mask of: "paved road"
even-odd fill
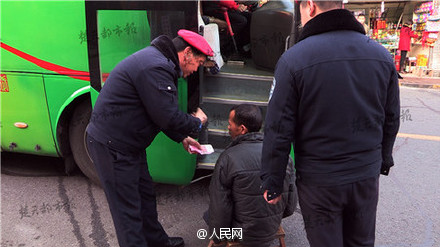
[[[63,246],[98,247],[117,246],[114,230],[103,190],[92,184],[79,173],[69,177],[61,176],[57,167],[58,159],[21,155],[3,155],[2,160],[1,193],[1,247],[26,246],[58,247]],[[395,165],[389,177],[381,177],[381,188],[376,233],[377,237],[376,246],[385,247],[404,247],[408,246],[433,247],[440,247],[440,90],[411,88],[402,87],[401,92],[402,112],[400,133],[394,149]],[[196,234],[199,229],[207,229],[201,217],[208,204],[207,187],[210,179],[204,179],[193,184],[183,187],[159,184],[156,188],[158,193],[158,208],[160,219],[169,235],[184,237],[188,247],[207,246],[208,241],[198,239]],[[299,211],[282,222],[286,233],[286,244],[290,247],[295,246],[308,247],[300,213]],[[21,176],[12,173],[21,170]],[[24,176],[37,174],[40,176]]]

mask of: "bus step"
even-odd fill
[[[217,148],[219,149],[215,149],[214,153],[207,155],[198,155],[197,160],[197,169],[206,169],[213,170],[215,166],[215,164],[220,155],[224,150],[225,149],[221,149]]]
[[[234,99],[228,98],[223,95],[216,95],[214,96],[208,96],[202,97],[202,102],[205,103],[214,103],[231,105],[248,104],[253,104],[259,106],[267,106],[268,102],[267,99],[257,99]],[[253,97],[256,98],[256,96]]]

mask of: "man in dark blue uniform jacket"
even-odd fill
[[[192,115],[184,113],[178,110],[177,88],[177,81],[180,76],[186,77],[198,69],[206,60],[208,56],[213,56],[213,51],[203,37],[193,32],[185,30],[180,30],[177,37],[172,40],[166,36],[160,36],[152,41],[151,45],[131,55],[118,64],[110,74],[103,87],[95,105],[87,131],[89,152],[94,163],[102,185],[105,191],[114,223],[119,243],[121,247],[172,246],[185,246],[182,238],[168,236],[158,220],[155,194],[151,177],[148,171],[145,149],[149,146],[157,134],[162,131],[174,141],[183,143],[184,149],[189,150],[188,145],[194,145],[200,148],[200,144],[188,135],[200,132],[202,124],[208,119],[200,108]]]
[[[365,30],[349,11],[341,9],[342,1],[319,1],[305,0],[300,3],[301,20],[303,27],[298,43],[283,54],[276,67],[273,90],[266,115],[262,162],[262,186],[265,191],[264,196],[270,203],[276,203],[280,198],[287,161],[292,143],[294,148],[299,201],[309,242],[312,247],[321,246],[337,247],[348,246],[374,246],[379,174],[387,174],[393,164],[392,150],[399,126],[400,107],[399,102],[398,75],[389,52],[379,44],[365,36]]]

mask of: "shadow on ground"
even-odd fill
[[[64,168],[63,159],[54,157],[41,156],[26,154],[5,152],[1,152],[1,173],[4,174],[13,176],[34,177],[38,176],[42,177],[47,176],[62,176],[66,175]],[[78,174],[77,170],[72,176]]]

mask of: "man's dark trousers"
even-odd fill
[[[406,59],[408,51],[401,50],[400,66],[399,71],[400,72],[401,72],[405,71],[405,67]]]
[[[300,206],[305,225],[308,240],[311,247],[374,247],[375,235],[376,214],[378,199],[379,176],[353,183],[335,186],[326,187],[305,185],[300,179],[296,180]]]
[[[97,141],[89,135],[87,139],[89,153],[93,161],[105,192],[114,223],[120,247],[130,247],[163,246],[169,238],[158,220],[156,204],[156,197],[152,180],[148,170],[145,150],[134,153],[126,154],[113,149]]]

